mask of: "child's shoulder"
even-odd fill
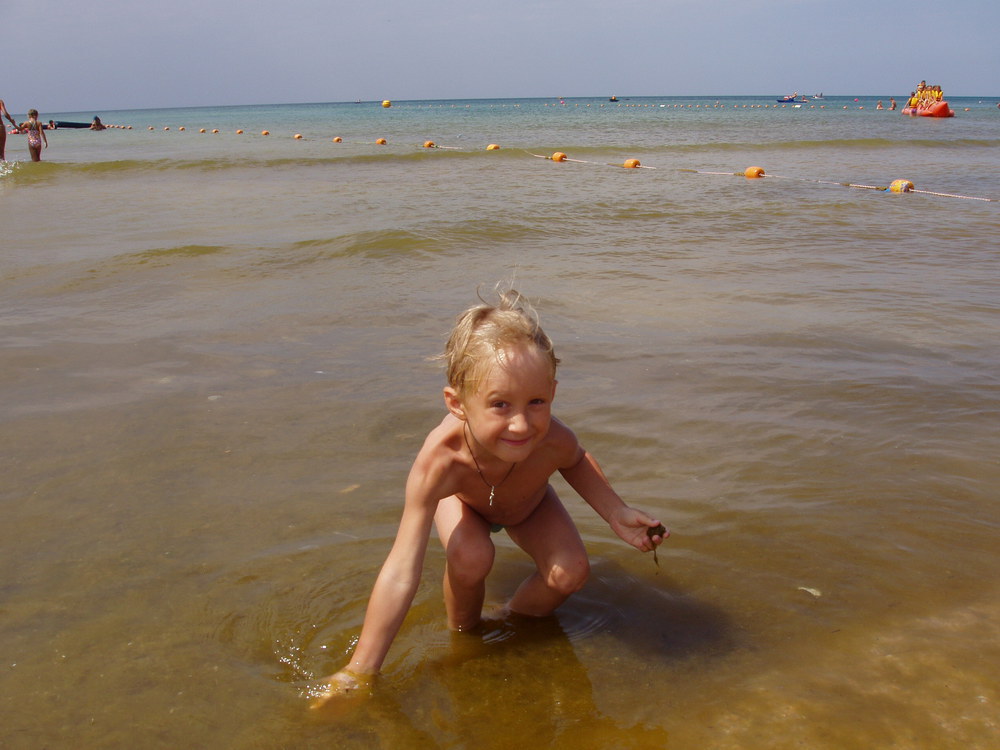
[[[556,465],[560,468],[565,468],[574,464],[578,459],[582,449],[574,432],[564,423],[556,417],[552,417],[548,434],[546,438],[546,444],[549,450],[553,453]]]
[[[448,413],[441,422],[429,432],[414,462],[414,469],[429,475],[444,476],[458,459],[463,445],[462,422]]]

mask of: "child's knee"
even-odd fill
[[[495,554],[495,547],[489,539],[478,541],[453,539],[449,545],[446,554],[449,576],[465,582],[476,582],[486,578],[493,566]]]
[[[589,577],[590,571],[589,559],[582,557],[553,566],[546,577],[548,586],[561,594],[568,596],[580,590],[585,584]]]

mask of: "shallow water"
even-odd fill
[[[997,492],[1000,484],[997,203],[842,187],[910,179],[922,191],[1000,198],[1000,117],[993,101],[962,101],[952,121],[913,120],[844,98],[814,109],[755,108],[769,98],[720,100],[566,101],[410,102],[103,113],[104,122],[130,122],[133,131],[53,132],[42,164],[7,164],[0,179],[3,296],[0,300],[1,638],[0,709],[4,747],[455,747],[992,747],[997,743]],[[314,717],[304,708],[310,684],[342,665],[357,635],[372,582],[394,536],[407,469],[427,430],[441,418],[441,375],[432,362],[455,315],[475,300],[476,286],[510,278],[534,300],[563,361],[556,410],[597,457],[626,501],[657,514],[674,532],[654,562],[623,544],[557,477],[556,485],[579,526],[594,565],[590,583],[548,622],[490,625],[473,637],[447,633],[441,599],[442,553],[432,544],[421,589],[370,701],[341,719]],[[487,599],[500,603],[530,570],[526,558],[502,535]],[[733,176],[755,163],[775,179]],[[589,164],[543,160],[557,149]],[[655,169],[615,169],[630,156]],[[11,136],[8,158],[24,147]]]

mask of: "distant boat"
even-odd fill
[[[902,110],[902,114],[906,115],[927,117],[942,118],[954,117],[954,112],[949,106],[947,101],[943,100],[929,103],[921,103],[914,107],[906,107]]]
[[[812,96],[813,101],[814,100],[825,100],[825,96],[821,93]]]
[[[617,96],[613,95],[609,98],[609,102],[618,102],[619,100]]]
[[[800,97],[797,93],[776,99],[777,103],[803,103],[808,101],[808,99],[804,97]]]
[[[902,114],[906,115],[939,118],[945,118],[954,117],[954,112],[949,106],[948,102],[943,99],[943,91],[937,86],[924,88],[920,94],[914,94],[909,100],[907,106],[902,109]]]

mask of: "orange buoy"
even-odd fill
[[[218,134],[220,131],[217,129],[213,129],[212,132],[214,134]]]
[[[179,131],[184,131],[187,129],[183,126],[181,126],[180,128],[179,126]]]
[[[338,143],[342,142],[342,138],[338,136],[332,139],[332,142]]]
[[[756,166],[751,166],[745,170],[744,174],[747,179],[753,179],[760,178],[765,176],[765,171],[763,168]]]
[[[206,133],[206,129],[205,128],[201,128],[199,131],[201,134]]]
[[[171,129],[168,127],[164,127],[163,129],[164,131],[168,131]]]
[[[387,143],[386,139],[384,138],[380,138],[375,141],[376,145],[386,145]]]
[[[238,129],[236,132],[236,134],[242,134],[245,132],[241,129]]]
[[[562,162],[567,159],[567,155],[562,152],[556,152],[550,157],[552,161],[558,162]]]
[[[266,136],[270,135],[269,131],[265,129],[261,133],[262,136]]]
[[[303,137],[302,135],[297,133],[293,137],[294,139],[299,140],[303,139]]]
[[[154,127],[152,126],[148,126],[148,130],[153,131],[154,129]]]
[[[383,108],[389,108],[393,105],[392,104],[390,100],[383,100],[382,105]]]
[[[641,165],[639,160],[633,158],[625,161],[622,167],[632,169],[639,168]]]
[[[436,144],[433,141],[429,140],[423,144],[424,149],[425,148],[432,149],[432,148],[436,148]]]
[[[500,150],[500,146],[498,144],[492,143],[486,147],[486,150],[494,151],[495,150]]]
[[[910,181],[903,179],[897,179],[892,182],[889,187],[889,191],[895,193],[905,193],[912,192],[915,188],[914,184]]]

